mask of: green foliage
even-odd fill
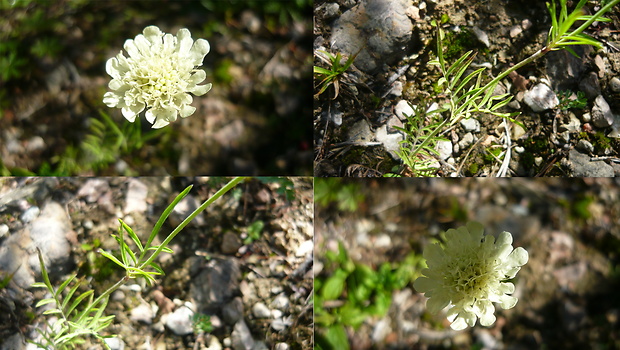
[[[326,269],[334,271],[327,276],[320,275],[315,278],[314,300],[315,310],[315,322],[320,328],[316,335],[318,348],[323,349],[349,349],[345,327],[357,328],[369,317],[384,317],[391,304],[391,297],[394,290],[402,289],[420,275],[420,271],[424,266],[424,258],[412,253],[403,261],[399,264],[384,263],[376,269],[362,263],[357,263],[352,261],[341,242],[338,252],[327,251],[326,256]]]
[[[357,53],[348,57],[344,64],[341,63],[342,57],[339,52],[335,56],[328,52],[324,51],[318,51],[328,57],[326,59],[319,55],[318,57],[323,59],[329,66],[328,70],[318,66],[314,66],[313,71],[315,80],[320,80],[319,86],[321,86],[318,93],[315,96],[322,94],[330,85],[333,85],[335,93],[332,99],[336,99],[338,97],[340,88],[340,82],[346,71],[351,65],[361,50],[357,52]]]
[[[404,124],[404,128],[394,127],[403,132],[406,137],[401,141],[399,151],[396,152],[412,173],[413,176],[433,176],[437,170],[437,163],[436,158],[439,154],[436,150],[437,142],[448,139],[439,136],[433,131],[438,128],[441,123],[441,113],[445,110],[436,110],[429,112],[425,112],[426,108],[416,108],[413,115],[406,115],[406,120]]]
[[[261,177],[257,179],[263,183],[276,183],[280,185],[276,190],[276,193],[286,196],[287,200],[292,201],[295,197],[295,190],[293,181],[289,178],[283,177]]]
[[[213,327],[211,322],[210,320],[210,316],[200,313],[194,313],[192,317],[192,325],[195,334],[205,333],[209,333],[213,331]]]
[[[587,105],[587,100],[585,96],[585,93],[581,91],[577,91],[576,95],[576,99],[571,99],[573,92],[569,90],[560,91],[556,94],[560,102],[557,108],[562,110],[575,109],[584,109]]]
[[[114,316],[103,316],[110,295],[129,280],[137,278],[144,278],[149,286],[155,282],[155,277],[164,274],[163,269],[154,261],[162,252],[173,253],[168,246],[173,238],[190,222],[213,202],[245,179],[237,177],[229,182],[193,212],[166,237],[161,244],[152,244],[161,229],[163,224],[177,204],[188,194],[192,187],[190,186],[180,193],[164,211],[155,225],[147,241],[143,243],[135,232],[125,223],[119,219],[120,226],[117,234],[112,235],[119,245],[119,254],[115,254],[98,249],[98,253],[120,267],[125,271],[125,276],[95,299],[95,292],[91,289],[78,294],[83,281],[76,280],[77,275],[73,275],[64,281],[57,289],[52,286],[40,251],[39,258],[42,274],[43,282],[34,283],[32,287],[46,288],[53,297],[41,300],[37,303],[36,307],[54,303],[55,307],[44,311],[42,315],[55,315],[58,319],[53,325],[49,325],[45,330],[37,329],[43,338],[40,342],[32,342],[42,348],[59,350],[74,349],[76,345],[83,344],[86,337],[90,336],[100,340],[105,348],[110,349],[102,340],[107,337],[101,336],[100,332],[109,326],[113,320]],[[210,326],[209,320],[199,319],[197,324],[205,330]],[[95,245],[82,246],[87,250],[95,249]],[[70,284],[74,285],[67,289]]]
[[[359,184],[353,182],[343,184],[341,179],[337,178],[317,178],[314,185],[315,187],[314,196],[316,204],[326,207],[332,203],[336,203],[339,210],[353,212],[357,210],[360,203],[364,201],[365,197],[360,188]]]
[[[258,0],[201,0],[201,4],[209,11],[222,15],[228,20],[233,14],[239,13],[250,8],[265,20],[265,24],[268,29],[273,30],[279,26],[288,26],[293,21],[298,21],[308,16],[313,4],[312,0],[267,1]]]
[[[249,244],[259,239],[264,227],[264,223],[262,220],[258,220],[254,222],[249,226],[248,225],[247,232],[248,236],[244,239],[244,244]]]

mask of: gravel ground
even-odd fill
[[[176,237],[170,246],[175,254],[163,254],[158,262],[166,273],[152,287],[133,279],[112,295],[106,313],[117,317],[104,334],[120,335],[127,349],[312,349],[312,275],[313,219],[312,180],[305,178],[264,178],[245,181],[215,202]],[[45,327],[41,308],[35,308],[36,302],[45,297],[45,290],[28,287],[32,282],[41,280],[35,247],[41,247],[52,282],[56,287],[70,274],[76,274],[98,293],[122,278],[122,271],[97,253],[98,248],[117,252],[117,244],[110,235],[118,230],[118,219],[122,218],[144,241],[161,213],[174,197],[190,184],[194,185],[189,195],[175,209],[155,241],[161,240],[197,206],[223,186],[227,180],[219,178],[7,178],[0,180],[0,230],[0,275],[3,279],[12,274],[8,284],[0,290],[0,348],[7,350],[27,349],[22,340],[36,338],[35,328]],[[210,315],[213,330],[201,336],[191,327],[193,314]],[[87,343],[79,349],[101,349],[100,345]]]
[[[436,54],[436,30],[430,25],[432,18],[442,22],[446,34],[445,55],[448,64],[452,64],[468,50],[476,52],[471,68],[487,67],[487,72],[493,77],[542,48],[552,22],[544,2],[490,0],[479,2],[458,2],[446,0],[406,0],[390,1],[344,0],[330,1],[322,0],[315,3],[314,44],[315,65],[329,69],[326,53],[341,53],[344,58],[357,54],[350,69],[341,77],[338,97],[332,86],[319,95],[320,81],[315,81],[314,127],[316,176],[344,176],[363,177],[393,174],[404,176],[434,175],[455,177],[470,176],[568,176],[581,177],[614,176],[620,172],[617,162],[620,146],[617,131],[620,123],[620,37],[618,33],[620,8],[616,6],[608,15],[610,23],[597,22],[586,32],[603,43],[603,48],[575,47],[578,59],[563,51],[552,52],[540,59],[519,69],[501,83],[496,92],[510,93],[515,100],[501,110],[507,113],[520,112],[518,120],[523,126],[512,124],[504,127],[502,118],[486,115],[475,115],[440,133],[446,139],[433,146],[439,154],[430,158],[433,169],[429,174],[421,174],[404,165],[396,153],[404,134],[394,127],[410,129],[412,124],[403,114],[413,114],[412,104],[430,110],[442,105],[446,98],[435,89],[440,72],[428,63]],[[585,10],[592,14],[600,8],[599,1],[588,1]],[[428,117],[421,120],[419,128],[433,124]],[[572,105],[579,95],[583,93],[581,106]]]

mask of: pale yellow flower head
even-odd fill
[[[179,114],[183,119],[193,114],[196,108],[189,105],[193,99],[189,93],[200,96],[211,90],[211,84],[197,85],[206,79],[206,72],[197,68],[210,50],[209,42],[201,38],[194,42],[188,29],[180,29],[176,36],[165,34],[156,26],[149,26],[144,29],[143,34],[137,35],[135,39],[128,39],[123,46],[130,57],[125,57],[122,51],[115,57],[109,59],[106,64],[106,71],[113,78],[108,85],[112,92],[105,93],[103,102],[110,107],[121,108],[123,116],[132,123],[140,113],[146,109],[145,118],[156,128],[161,128],[176,120]]]
[[[490,326],[496,321],[494,303],[499,303],[503,309],[510,309],[516,305],[518,299],[510,295],[516,290],[514,284],[506,281],[515,277],[520,268],[528,262],[528,252],[523,248],[519,247],[513,250],[511,233],[502,232],[496,241],[492,235],[484,236],[484,227],[478,222],[469,222],[466,226],[448,230],[444,248],[438,244],[431,244],[424,249],[423,255],[429,267],[421,272],[424,276],[419,277],[414,283],[416,290],[423,293],[428,297],[427,308],[431,313],[436,313],[449,306],[447,313],[452,329],[459,330],[474,326],[478,317],[482,326]]]

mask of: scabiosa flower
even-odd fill
[[[482,326],[491,326],[495,321],[493,302],[498,303],[504,310],[516,306],[517,298],[510,296],[515,290],[514,284],[506,281],[514,277],[520,269],[528,260],[528,252],[523,248],[519,247],[513,250],[511,233],[502,232],[495,243],[494,236],[488,235],[483,238],[484,227],[478,222],[470,222],[464,227],[446,231],[446,242],[443,248],[438,244],[429,245],[424,250],[423,255],[427,262],[428,268],[422,271],[423,276],[419,277],[414,283],[416,290],[424,293],[428,297],[427,306],[429,312],[436,313],[448,306],[448,319],[451,323],[451,329],[462,330],[468,326],[473,327],[478,316]]]
[[[209,42],[201,38],[194,42],[188,29],[180,29],[175,37],[170,34],[164,34],[157,26],[149,26],[144,29],[143,34],[137,35],[135,39],[128,39],[123,46],[130,57],[125,57],[122,51],[115,57],[109,59],[106,64],[106,72],[113,77],[109,84],[110,92],[105,93],[103,101],[107,106],[121,108],[123,116],[132,123],[146,107],[145,118],[156,128],[161,128],[176,120],[179,114],[183,119],[193,114],[196,108],[189,105],[192,101],[191,93],[199,97],[211,90],[211,84],[197,85],[206,79],[206,74],[203,70],[197,69],[210,49]]]

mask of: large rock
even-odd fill
[[[190,294],[194,301],[198,311],[207,314],[212,314],[220,310],[224,305],[232,300],[234,296],[238,294],[239,286],[239,282],[241,278],[241,274],[238,262],[233,258],[227,259],[212,259],[207,263],[202,259],[196,260],[190,272],[193,277],[191,281],[190,290]]]
[[[592,121],[594,125],[600,128],[604,128],[612,125],[614,121],[614,116],[611,110],[609,105],[601,94],[595,98],[591,113]]]
[[[411,0],[361,0],[358,4],[344,13],[335,22],[332,29],[331,46],[333,51],[340,52],[351,55],[359,53],[354,63],[356,67],[366,72],[371,73],[381,69],[383,63],[391,63],[401,58],[408,51],[408,47],[412,42],[413,24],[406,14],[406,10],[413,5]]]
[[[537,112],[541,112],[546,110],[555,108],[559,103],[559,101],[556,95],[550,87],[542,83],[538,84],[531,89],[525,92],[524,97],[524,101],[533,111]]]

